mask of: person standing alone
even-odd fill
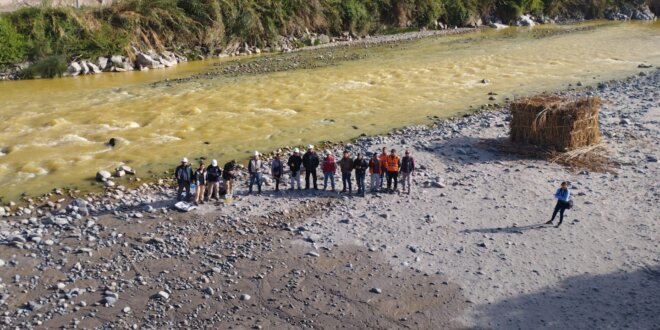
[[[191,199],[191,182],[193,179],[193,174],[192,169],[186,157],[183,157],[181,163],[175,170],[175,177],[178,184],[177,201],[184,201],[184,190],[185,192],[185,197],[186,201]]]
[[[568,182],[562,182],[560,188],[557,189],[554,195],[555,199],[557,199],[557,202],[553,212],[552,217],[546,224],[552,224],[558,212],[560,216],[559,223],[555,226],[558,227],[562,224],[565,210],[571,208],[570,196],[570,192],[568,188]]]
[[[398,190],[398,175],[400,167],[400,158],[396,153],[396,149],[391,149],[391,153],[387,156],[386,160],[387,178],[387,189],[392,193]]]
[[[308,151],[304,154],[303,159],[303,164],[305,168],[306,173],[305,177],[306,187],[305,189],[310,189],[310,175],[313,183],[313,188],[318,191],[317,178],[317,169],[320,163],[320,160],[317,154],[314,150],[314,145],[308,145]]]
[[[415,163],[414,159],[410,154],[409,150],[405,150],[405,156],[401,160],[401,166],[400,171],[402,187],[402,192],[407,190],[407,194],[411,193],[412,180],[412,176],[414,176],[415,170]]]

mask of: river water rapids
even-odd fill
[[[273,73],[198,79],[168,85],[151,83],[207,72],[220,62],[230,59],[193,62],[171,69],[44,80],[0,82],[0,194],[5,202],[16,199],[23,193],[33,195],[47,192],[56,187],[75,187],[85,190],[94,189],[93,176],[100,169],[110,170],[123,163],[135,168],[140,176],[159,175],[176,165],[182,156],[216,158],[222,163],[232,158],[244,159],[254,150],[268,151],[278,147],[349,139],[363,134],[383,133],[393,128],[428,122],[429,116],[446,117],[489,102],[488,92],[497,92],[498,101],[545,91],[555,91],[580,81],[586,86],[635,74],[641,62],[660,66],[660,23],[611,23],[594,22],[581,25],[490,30],[460,35],[429,38],[370,49],[367,56],[325,67]],[[113,149],[105,143],[112,138],[118,139]]]

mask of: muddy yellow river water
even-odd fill
[[[148,83],[207,71],[212,61],[189,63],[174,69],[45,80],[0,82],[0,194],[5,202],[16,199],[21,193],[36,194],[47,192],[56,187],[93,188],[91,177],[100,169],[112,169],[122,162],[133,166],[144,178],[151,172],[157,175],[177,164],[182,156],[216,158],[222,162],[234,157],[243,158],[252,150],[270,150],[278,146],[307,144],[327,140],[345,140],[365,133],[372,134],[415,123],[424,123],[428,116],[448,116],[488,102],[488,91],[498,92],[500,99],[565,88],[567,84],[581,81],[586,85],[636,73],[641,62],[660,65],[660,23],[609,23],[592,29],[539,38],[525,29],[509,29],[419,40],[393,48],[377,48],[365,59],[341,63],[337,66],[260,75],[199,81],[154,88]],[[119,139],[118,145],[111,149],[104,144],[111,138]],[[558,30],[569,27],[544,26],[536,29]],[[489,84],[479,83],[483,79],[491,80]]]

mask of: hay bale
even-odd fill
[[[517,100],[511,103],[512,119],[510,125],[510,137],[513,142],[537,145],[560,151],[570,150],[596,144],[600,141],[598,117],[601,102],[599,98],[586,97],[569,99],[553,95],[554,96],[536,96]]]

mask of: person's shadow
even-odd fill
[[[460,231],[463,233],[506,233],[510,234],[513,233],[518,234],[522,234],[527,231],[545,229],[554,227],[544,224],[531,224],[533,225],[519,226],[503,227],[485,228],[467,229]]]

